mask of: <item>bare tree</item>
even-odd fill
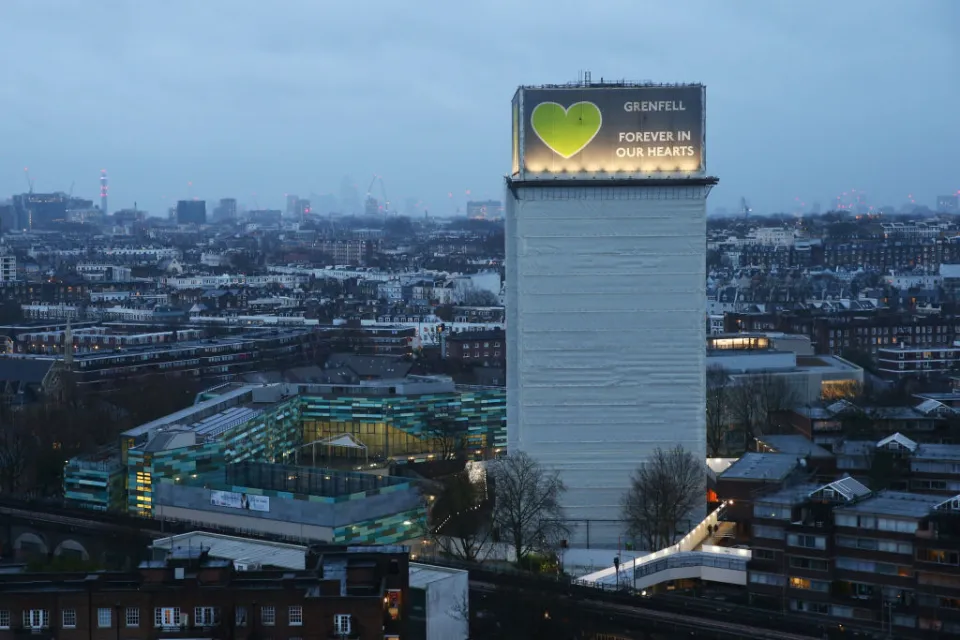
[[[707,369],[706,378],[707,387],[706,406],[706,440],[708,452],[708,456],[717,457],[725,450],[725,441],[729,426],[731,393],[728,373],[721,367],[713,366]]]
[[[431,511],[431,532],[438,547],[445,553],[460,559],[473,562],[481,560],[484,552],[491,540],[492,527],[490,509],[483,487],[472,481],[467,472],[461,472],[446,479],[443,491],[435,502]]]
[[[705,489],[705,477],[704,462],[679,445],[668,451],[657,448],[652,455],[633,475],[631,485],[622,498],[623,517],[627,524],[629,534],[637,538],[649,550],[658,550],[671,545],[676,541],[683,523],[689,520],[696,506],[704,501]]]
[[[768,373],[745,376],[731,386],[729,399],[730,403],[731,416],[745,435],[748,448],[754,438],[770,431],[775,414],[796,407],[800,401],[799,396],[795,388],[785,376]]]
[[[37,449],[36,442],[27,429],[15,420],[0,426],[0,493],[15,494],[20,493],[29,481],[26,475],[34,461]]]
[[[496,294],[486,289],[479,288],[475,286],[471,286],[464,291],[463,298],[463,305],[468,306],[486,307],[493,306],[499,306],[499,300]]]
[[[544,469],[534,459],[524,452],[511,452],[509,456],[497,462],[492,473],[495,491],[494,522],[499,531],[501,538],[513,547],[518,563],[532,552],[554,550],[568,530],[563,518],[564,512],[559,500],[566,489],[558,474]]]
[[[429,442],[432,452],[442,460],[456,459],[464,457],[466,438],[466,424],[457,421],[453,416],[437,414],[429,415],[423,427],[424,439]]]

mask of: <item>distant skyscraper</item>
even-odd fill
[[[368,196],[366,199],[364,209],[364,215],[369,217],[372,216],[376,216],[380,215],[381,211],[380,204],[376,198],[372,196]]]
[[[182,200],[177,202],[176,217],[177,224],[194,224],[201,225],[206,223],[206,206],[205,201],[199,200]]]
[[[101,210],[104,215],[109,215],[108,204],[108,181],[106,169],[102,169],[100,177],[100,190]]]
[[[361,212],[362,208],[358,187],[351,178],[345,176],[341,182],[340,195],[340,203],[341,213],[351,215],[355,215]]]
[[[10,202],[0,203],[0,230],[8,230],[15,229],[17,226],[16,213],[13,204]]]
[[[285,215],[289,217],[296,216],[298,215],[298,211],[297,213],[299,198],[296,194],[288,194],[286,197],[286,202]]]
[[[294,217],[298,220],[302,220],[305,216],[311,212],[311,203],[309,199],[298,198],[294,210]]]
[[[55,222],[67,221],[67,204],[69,199],[67,195],[63,193],[40,194],[36,193],[28,193],[13,197],[13,204],[18,229],[36,229],[48,227]]]
[[[234,198],[223,198],[220,201],[214,212],[213,217],[214,221],[223,222],[231,222],[236,220],[237,216],[237,200]]]
[[[501,201],[497,200],[488,200],[484,201],[471,201],[467,202],[467,217],[473,219],[497,219],[502,218],[504,209]]]

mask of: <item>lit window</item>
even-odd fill
[[[110,628],[112,625],[112,613],[110,608],[105,608],[103,607],[98,609],[97,613],[98,627],[103,628]]]
[[[0,629],[9,629],[11,624],[11,614],[9,610],[0,610]]]
[[[303,615],[302,606],[297,605],[289,607],[288,616],[288,624],[291,626],[301,626],[303,623]]]
[[[155,609],[155,618],[154,623],[155,627],[179,627],[181,623],[181,615],[179,607],[159,607]]]
[[[805,578],[797,577],[790,577],[790,587],[798,589],[810,589],[810,580]]]

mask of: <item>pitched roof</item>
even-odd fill
[[[904,436],[898,432],[881,440],[876,444],[876,448],[884,448],[891,444],[895,444],[902,448],[906,449],[912,452],[916,450],[918,446],[916,442]]]
[[[813,491],[810,495],[819,494],[823,495],[829,492],[841,496],[847,503],[861,497],[867,496],[871,494],[871,490],[867,487],[853,478],[848,476],[828,484]]]

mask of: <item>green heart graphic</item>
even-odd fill
[[[544,144],[563,158],[568,159],[586,147],[598,133],[602,124],[601,112],[595,104],[590,102],[577,102],[566,108],[556,102],[543,102],[535,107],[531,115],[531,123],[534,131]]]

